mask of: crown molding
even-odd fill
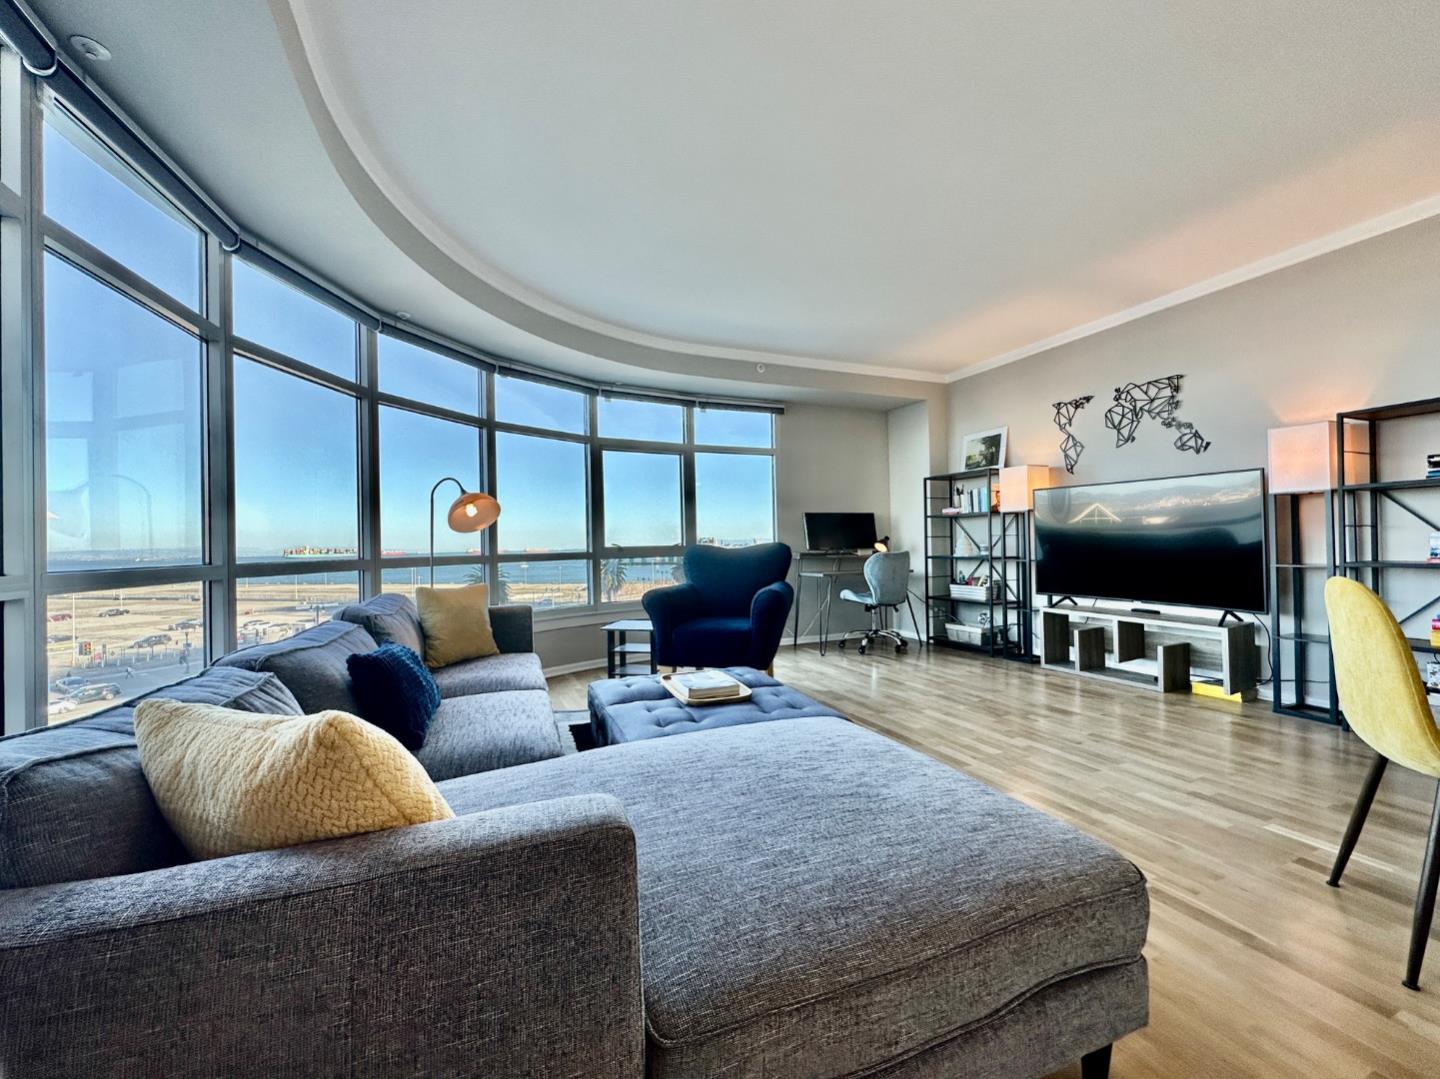
[[[1440,215],[1440,195],[1436,195],[1288,249],[1167,294],[1060,333],[955,370],[945,377],[946,383],[953,383],[1035,355],[1273,273]]]

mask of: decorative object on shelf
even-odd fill
[[[1430,645],[1434,648],[1440,648],[1440,615],[1437,615],[1431,619],[1430,630]]]
[[[1093,395],[1086,395],[1066,401],[1055,402],[1053,421],[1062,434],[1061,450],[1066,471],[1073,475],[1084,448],[1084,443],[1077,438],[1071,429],[1078,411],[1082,409],[1093,399]]]
[[[1431,688],[1440,689],[1440,661],[1435,660],[1427,661],[1426,668],[1426,685]]]
[[[432,487],[429,498],[430,512],[430,537],[429,556],[430,584],[434,586],[435,543],[434,512],[436,491],[446,482],[454,483],[461,493],[452,503],[447,513],[447,525],[453,531],[459,533],[471,533],[480,531],[496,522],[501,512],[500,504],[491,496],[482,492],[469,492],[454,476],[446,476],[437,481]]]
[[[1427,454],[1427,479],[1440,479],[1440,454]]]
[[[962,441],[962,460],[966,470],[1003,467],[1005,463],[1006,446],[1008,427],[1000,427],[994,429],[967,434]]]
[[[1429,551],[1427,559],[1427,563],[1434,564],[1440,563],[1440,530],[1430,533]]]
[[[1182,375],[1177,374],[1140,383],[1130,382],[1115,390],[1111,407],[1105,413],[1105,425],[1115,431],[1117,448],[1133,443],[1141,420],[1147,418],[1157,419],[1165,429],[1178,431],[1173,445],[1178,450],[1201,454],[1208,450],[1211,443],[1204,438],[1192,423],[1178,419],[1175,414],[1181,403],[1179,393]]]
[[[1004,512],[1029,512],[1033,507],[1033,494],[1035,490],[1055,486],[1055,470],[1048,466],[1020,465],[1000,469],[999,479],[999,511]]]

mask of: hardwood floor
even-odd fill
[[[1420,994],[1400,986],[1419,867],[1436,782],[1391,767],[1339,891],[1324,884],[1335,849],[1371,757],[1359,741],[1331,727],[1272,714],[1267,704],[1240,705],[1177,695],[1163,696],[950,651],[861,656],[785,646],[776,662],[776,676],[863,724],[954,766],[1117,847],[1149,877],[1152,918],[1147,946],[1151,980],[1151,1025],[1116,1045],[1112,1075],[1117,1079],[1263,1076],[1440,1077],[1440,931],[1433,934]],[[584,708],[584,688],[601,670],[552,680],[556,708]]]

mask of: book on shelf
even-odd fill
[[[1430,643],[1432,647],[1440,648],[1440,614],[1432,618],[1430,629]]]
[[[690,673],[673,675],[673,681],[684,689],[689,699],[697,701],[704,700],[717,700],[741,695],[743,687],[737,680],[721,671],[706,670]]]
[[[1427,558],[1427,562],[1433,564],[1440,564],[1440,531],[1435,531],[1430,534],[1429,551]]]

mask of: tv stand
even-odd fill
[[[1233,619],[1238,623],[1244,624],[1244,620],[1237,614],[1233,611],[1225,609],[1222,613],[1217,623],[1218,626],[1225,626],[1228,620]]]
[[[1218,625],[1213,619],[1153,614],[1143,611],[1100,607],[1080,608],[1052,606],[1041,609],[1042,667],[1163,692],[1190,692],[1192,681],[1204,681],[1218,686],[1222,693],[1253,701],[1257,697],[1259,667],[1254,625],[1229,611]],[[1221,679],[1196,679],[1192,674],[1192,656],[1202,659],[1201,666],[1220,669]],[[1122,666],[1128,662],[1154,658],[1154,672]]]

